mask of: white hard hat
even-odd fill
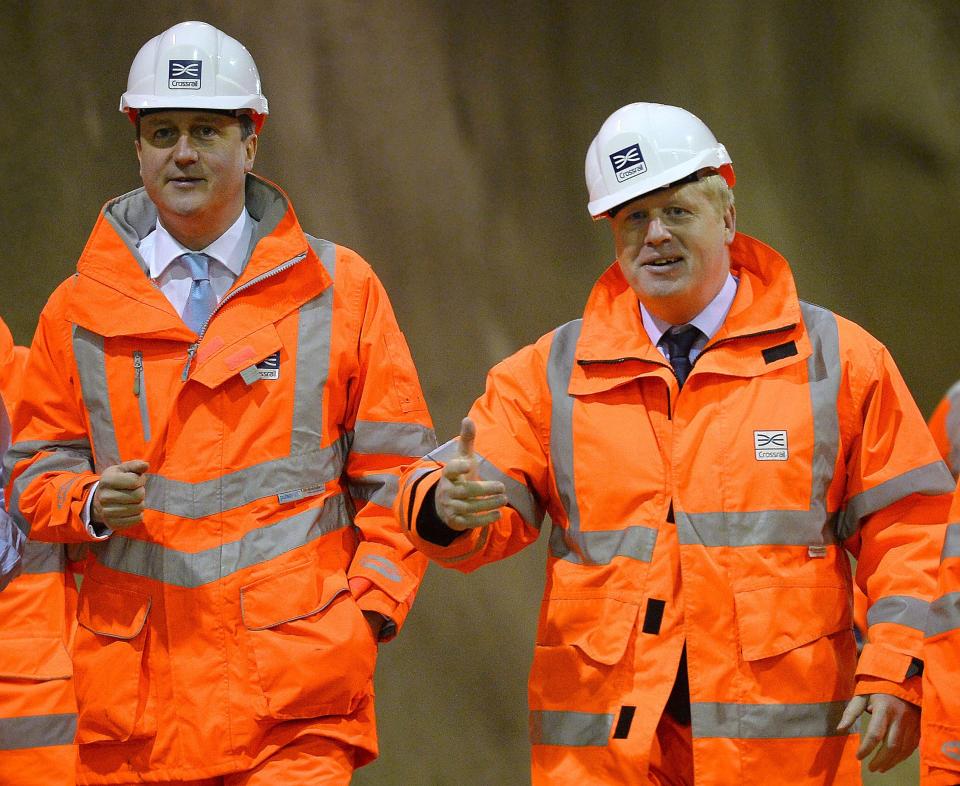
[[[207,23],[189,21],[175,25],[142,46],[131,65],[126,91],[121,97],[119,109],[134,119],[139,111],[150,109],[175,108],[190,108],[220,110],[249,110],[258,132],[268,112],[268,101],[261,91],[260,77],[252,56],[240,42]]]
[[[594,218],[602,217],[612,209],[638,197],[682,180],[705,168],[717,170],[731,187],[736,183],[731,158],[724,147],[702,121],[688,111],[677,107],[652,103],[633,103],[620,108],[605,121],[588,149],[585,164],[585,174],[589,195],[588,210]]]

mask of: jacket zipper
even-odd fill
[[[151,434],[148,405],[145,387],[145,382],[143,366],[143,352],[136,349],[133,353],[134,375],[134,381],[133,392],[138,400],[143,436],[145,442],[149,442],[151,438]]]
[[[187,351],[187,357],[181,378],[182,382],[187,382],[190,366],[210,322],[213,316],[223,305],[248,288],[284,271],[306,258],[308,254],[304,253],[252,279],[236,289],[231,291],[218,303],[200,329],[197,341],[190,345]]]

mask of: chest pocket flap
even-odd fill
[[[197,364],[191,378],[212,389],[217,387],[227,380],[282,349],[283,345],[276,327],[271,323],[247,335],[231,340],[225,340],[219,336],[204,337],[203,343],[199,349]]]

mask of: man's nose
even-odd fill
[[[186,164],[191,163],[197,160],[197,152],[188,134],[181,134],[178,138],[174,150],[174,155],[175,159],[178,164]]]
[[[646,244],[653,245],[659,245],[669,240],[671,236],[664,223],[660,217],[652,217],[648,223],[644,240]]]

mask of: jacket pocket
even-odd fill
[[[145,668],[144,658],[148,635],[146,625],[151,603],[151,596],[128,589],[104,584],[89,575],[84,578],[79,599],[78,618],[74,660],[77,665],[75,683],[79,711],[77,742],[123,741],[135,738],[155,736],[156,731],[156,716]]]
[[[314,563],[301,563],[241,588],[241,610],[263,701],[260,712],[267,717],[286,719],[349,714],[364,697],[372,693],[372,680],[376,658],[376,645],[370,628],[349,591],[345,574],[338,572],[319,579]]]
[[[825,636],[852,628],[852,601],[848,587],[843,585],[788,583],[756,587],[735,592],[736,615],[743,660],[750,661],[776,656]]]
[[[632,681],[634,659],[626,656],[634,640],[638,606],[606,597],[568,599],[548,599],[542,611],[531,673],[530,690],[531,708],[563,706],[573,708],[595,706],[614,700],[626,690]]]

